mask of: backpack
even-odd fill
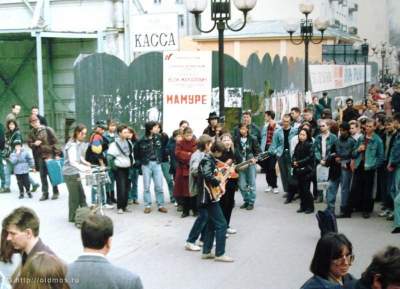
[[[338,231],[337,223],[335,214],[329,210],[327,209],[323,211],[317,211],[316,216],[321,233],[321,237],[330,232],[332,232],[337,233]]]
[[[48,141],[49,145],[53,145],[57,144],[58,141],[53,129],[47,126],[45,127]]]

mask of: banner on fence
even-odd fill
[[[173,13],[166,13],[164,14],[154,14],[132,15],[131,20],[131,46],[133,52],[166,51],[179,50],[178,20],[178,15]]]
[[[196,135],[200,136],[207,124],[206,119],[211,110],[212,61],[211,52],[207,51],[180,51],[178,52],[164,52],[163,79],[164,87],[163,98],[163,117],[164,131],[169,134],[178,128],[180,120],[187,120]]]
[[[364,83],[364,65],[310,65],[310,77],[312,89],[313,92],[319,92],[327,90],[340,89]],[[367,65],[367,82],[371,82],[371,69],[370,65]]]

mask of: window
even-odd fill
[[[183,27],[184,25],[184,15],[178,15],[178,22],[180,27]]]

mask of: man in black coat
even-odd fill
[[[400,85],[398,84],[394,86],[394,90],[395,90],[392,96],[392,108],[396,113],[400,112]]]
[[[331,100],[328,96],[328,93],[327,92],[323,92],[323,96],[322,97],[319,101],[319,104],[323,106],[323,108],[331,110]]]
[[[210,136],[211,137],[215,137],[217,132],[216,133],[216,128],[218,124],[219,120],[219,118],[215,112],[211,112],[209,115],[209,117],[207,119],[209,125],[204,129],[203,134],[206,134]]]
[[[5,129],[2,123],[0,123],[0,180],[1,184],[0,193],[10,192],[9,188],[6,188],[5,185],[5,178],[4,169],[2,152],[5,148]]]
[[[353,108],[353,100],[350,98],[349,97],[346,101],[347,108],[343,111],[343,115],[342,120],[344,122],[349,122],[352,120],[356,120],[359,118],[359,114],[357,110]]]

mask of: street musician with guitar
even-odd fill
[[[216,177],[216,173],[218,172],[216,164],[217,163],[216,159],[221,157],[225,150],[223,143],[219,142],[208,143],[205,150],[206,154],[199,164],[198,173],[198,184],[199,188],[198,201],[200,209],[207,210],[208,218],[203,247],[202,259],[214,259],[215,261],[226,262],[233,262],[233,258],[225,255],[225,250],[227,226],[226,220],[220,206],[219,199],[214,197],[214,195],[209,190],[218,189],[223,196],[225,189],[224,182],[222,182]],[[212,247],[213,247],[214,237],[216,241],[215,255],[211,253]]]

